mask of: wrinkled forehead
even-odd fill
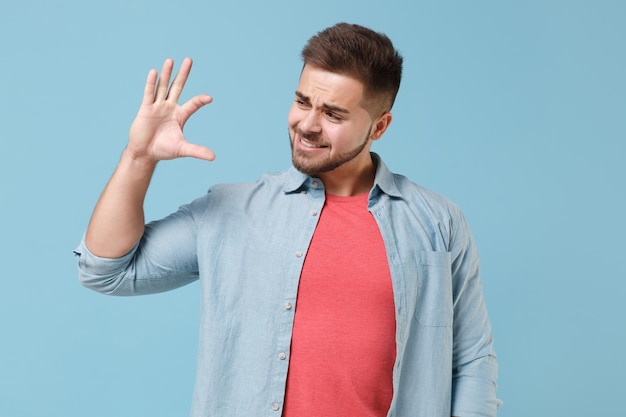
[[[364,86],[362,82],[350,76],[307,65],[302,70],[297,90],[297,93],[309,99],[312,104],[320,104],[316,102],[322,101],[328,104],[344,107],[362,107],[364,100]]]

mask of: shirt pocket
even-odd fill
[[[421,251],[416,253],[416,259],[418,279],[418,288],[415,310],[415,319],[419,325],[433,327],[451,327],[453,320],[453,305],[451,271],[451,254],[448,252]]]

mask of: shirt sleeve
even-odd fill
[[[78,259],[79,282],[85,286],[103,294],[125,296],[158,293],[181,287],[198,279],[197,244],[197,226],[190,206],[183,206],[177,211],[164,219],[147,224],[143,236],[130,252],[119,258],[105,258],[94,255],[86,246],[84,237],[74,252]]]
[[[484,300],[477,252],[470,229],[463,215],[459,213],[458,218],[451,230],[452,271],[454,306],[453,347],[452,416],[474,416],[495,417],[501,402],[496,396],[498,367],[494,350],[491,326]]]

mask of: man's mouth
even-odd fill
[[[318,142],[309,140],[300,135],[298,135],[301,145],[304,147],[313,149],[318,148],[327,148],[328,146]]]

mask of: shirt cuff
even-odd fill
[[[79,282],[86,287],[98,292],[106,294],[114,294],[120,283],[120,278],[124,271],[128,272],[129,267],[139,244],[138,243],[126,254],[118,258],[107,258],[98,256],[93,253],[87,248],[84,235],[79,245],[74,249],[74,253],[78,259],[78,272]]]

